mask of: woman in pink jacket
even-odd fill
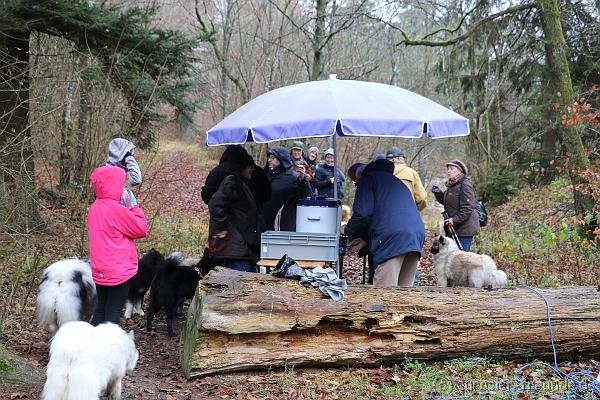
[[[136,274],[138,267],[138,256],[134,239],[146,237],[148,230],[147,222],[143,211],[137,205],[134,197],[131,208],[124,207],[121,203],[121,198],[126,178],[126,172],[121,168],[114,166],[105,166],[95,169],[92,173],[90,179],[95,193],[96,199],[90,207],[87,218],[92,274],[97,287],[98,303],[92,321],[93,326],[107,321],[117,323],[127,296],[131,278]]]

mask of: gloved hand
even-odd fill
[[[442,192],[440,188],[436,185],[433,185],[431,190],[433,194],[434,193],[440,193]]]

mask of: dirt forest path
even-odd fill
[[[122,320],[123,327],[134,331],[136,344],[141,354],[136,369],[126,377],[123,384],[123,399],[264,399],[294,398],[300,395],[292,389],[308,381],[317,381],[324,378],[333,380],[341,371],[329,370],[266,371],[241,373],[210,377],[189,381],[184,377],[179,364],[179,337],[167,337],[164,316],[161,312],[155,319],[155,331],[148,335],[145,330],[145,317],[136,316],[131,320]],[[145,174],[145,180],[138,197],[149,219],[158,214],[182,217],[200,217],[208,224],[208,210],[200,197],[200,190],[211,167],[199,168],[192,158],[184,152],[178,150],[147,170]],[[35,323],[33,305],[29,304],[20,317],[23,321],[4,333],[3,341],[8,349],[21,355],[43,371],[48,361],[48,344],[46,334]],[[344,261],[344,274],[350,284],[360,283],[362,279],[363,261],[354,255],[347,255]],[[0,392],[0,399],[38,399],[41,387],[8,389]],[[421,284],[433,284],[432,261],[426,252],[421,263]],[[345,398],[342,391],[336,394],[323,386],[321,398]],[[175,323],[175,329],[178,334],[185,319],[182,314]],[[62,236],[76,238],[78,234],[68,235],[68,223]],[[424,248],[428,248],[432,233],[430,233]]]

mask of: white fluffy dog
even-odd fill
[[[490,287],[495,288],[503,288],[507,283],[507,276],[505,272],[498,269],[494,261],[491,257],[470,252],[461,251],[456,243],[453,239],[442,236],[438,236],[433,241],[430,251],[434,256],[434,262],[435,270],[438,286],[442,287],[453,286],[466,286],[480,288]]]
[[[67,322],[80,320],[89,321],[93,314],[97,303],[96,287],[92,277],[91,267],[89,263],[75,258],[69,258],[55,262],[44,270],[38,291],[36,309],[37,318],[40,324],[52,334],[62,325]]]
[[[139,354],[135,346],[132,330],[128,334],[117,325],[109,322],[94,327],[87,322],[76,321],[63,324],[53,338],[50,347],[50,360],[47,367],[47,379],[41,396],[42,400],[96,400],[105,391],[109,399],[116,400],[121,399],[121,391],[122,379],[128,371],[132,371],[137,362]]]

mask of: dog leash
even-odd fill
[[[452,225],[446,224],[447,227],[453,240],[457,243],[458,246],[461,251],[464,251],[464,249],[453,226]],[[445,211],[441,213],[444,219],[444,220],[448,220],[450,218],[448,213]]]

